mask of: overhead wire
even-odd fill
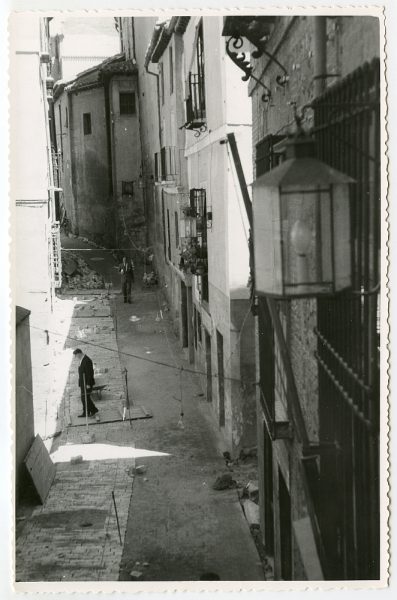
[[[118,353],[121,355],[125,356],[167,368],[178,370],[182,369],[185,373],[190,373],[194,375],[200,375],[207,376],[206,372],[187,367],[181,367],[162,361],[160,361],[124,351],[123,351],[85,340],[80,339],[69,335],[51,330],[47,330],[49,334],[61,337],[75,342],[81,345],[82,344],[96,348]],[[230,377],[226,377],[224,379],[241,383],[248,383],[242,381],[240,378]],[[30,328],[41,331],[47,331],[40,327],[30,324]],[[213,379],[218,379],[218,374],[212,375]]]

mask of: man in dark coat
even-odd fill
[[[132,284],[134,281],[134,265],[131,259],[124,256],[122,262],[119,267],[120,272],[122,277],[122,288],[124,299],[124,303],[131,303],[131,292]]]
[[[78,382],[81,392],[81,400],[83,408],[83,413],[78,417],[86,417],[86,405],[87,407],[88,416],[93,416],[99,411],[91,399],[91,395],[92,389],[95,384],[93,364],[91,359],[78,348],[74,350],[73,354],[79,362],[78,371]]]

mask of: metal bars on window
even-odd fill
[[[62,284],[62,272],[61,251],[60,228],[59,222],[53,222],[51,225],[51,252],[50,256],[51,264],[51,279],[52,283],[55,288],[60,288]]]
[[[379,102],[380,68],[379,59],[366,63],[314,102],[315,136],[318,144],[319,158],[354,178],[356,182],[352,190],[352,223],[354,286],[355,293],[333,298],[318,300],[317,355],[319,369],[320,436],[322,442],[333,442],[339,450],[333,455],[323,455],[320,462],[321,490],[324,499],[323,506],[329,507],[330,503],[324,501],[331,492],[334,500],[330,511],[326,508],[321,518],[336,577],[342,579],[370,579],[379,577],[379,468],[378,459],[379,391],[379,296],[375,293],[366,293],[378,287],[380,275],[380,122]]]

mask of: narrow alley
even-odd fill
[[[104,278],[105,290],[73,290],[66,295],[76,302],[65,344],[66,350],[80,346],[94,361],[96,382],[106,387],[95,400],[99,412],[96,420],[90,419],[89,431],[95,438],[87,445],[86,425],[76,416],[81,409],[74,366],[72,362],[50,455],[58,469],[48,497],[43,507],[25,511],[18,523],[18,580],[91,580],[190,581],[215,578],[226,580],[260,580],[264,578],[264,570],[239,498],[249,479],[256,476],[256,461],[227,468],[213,428],[199,380],[183,357],[172,329],[159,290],[142,286],[141,265],[137,270],[131,305],[123,302],[117,264],[109,251],[95,249],[81,239],[64,237],[61,244],[94,268]],[[213,490],[214,481],[225,473],[232,475],[236,485],[229,489]],[[122,547],[118,544],[117,527],[111,496],[114,492],[121,529]],[[127,374],[129,405],[122,421],[123,409],[126,405],[125,370]],[[116,451],[119,445],[131,454]],[[50,558],[42,558],[51,547]]]
[[[206,582],[201,589],[215,589],[216,581],[231,582],[229,588],[268,589],[294,583],[363,581],[380,587],[387,579],[388,512],[381,491],[387,489],[388,304],[385,272],[387,244],[386,143],[382,109],[386,104],[384,17],[381,7],[365,6],[347,13],[337,6],[327,11],[236,13],[139,13],[15,12],[10,20],[11,91],[10,118],[11,195],[16,209],[11,211],[14,326],[12,423],[14,427],[15,582],[23,592],[31,582],[117,583],[120,589],[171,589],[158,582]],[[29,90],[29,103],[19,92]]]

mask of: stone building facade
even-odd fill
[[[72,81],[67,84],[60,82],[55,85],[54,117],[59,158],[60,187],[62,191],[60,197],[60,210],[68,219],[73,233],[85,236],[97,243],[108,247],[129,248],[134,256],[146,242],[145,218],[142,191],[139,185],[141,160],[140,147],[139,107],[137,99],[137,88],[136,69],[132,61],[126,61],[123,54],[118,54],[80,74]]]
[[[251,172],[250,151],[251,121],[249,100],[236,68],[226,60],[224,43],[221,36],[222,18],[173,17],[166,21],[138,18],[120,18],[123,49],[128,57],[136,60],[140,92],[142,163],[150,238],[156,267],[165,290],[176,331],[187,357],[201,375],[205,395],[210,405],[224,448],[237,454],[241,446],[255,445],[255,364],[254,319],[250,311],[249,274],[249,259],[246,218],[241,210],[242,201],[236,181],[235,167],[226,143],[228,134],[233,132],[242,151],[244,169],[248,177]]]
[[[30,337],[29,311],[19,306],[16,306],[15,363],[15,380],[16,382],[15,391],[15,483],[16,499],[18,500],[20,496],[27,478],[27,472],[24,465],[24,460],[35,437],[33,397],[31,392],[32,388],[32,367]]]
[[[59,224],[56,220],[53,167],[51,151],[50,112],[53,99],[53,82],[50,71],[49,38],[49,18],[41,18],[38,14],[14,13],[10,19],[10,67],[12,74],[10,89],[13,99],[10,108],[10,159],[11,235],[13,244],[10,256],[10,280],[13,304],[22,307],[30,313],[29,319],[17,320],[19,349],[17,357],[31,372],[30,376],[17,364],[14,371],[17,412],[26,410],[25,414],[16,414],[17,424],[25,423],[27,438],[18,427],[17,461],[19,466],[26,448],[23,441],[31,438],[30,434],[33,423],[31,403],[36,410],[35,397],[50,393],[51,383],[46,368],[50,360],[49,333],[56,287],[61,284],[61,268]],[[31,360],[27,356],[29,336],[30,340]],[[30,337],[27,327],[30,323]]]
[[[277,313],[273,315],[267,297],[258,298],[258,377],[260,381],[258,396],[258,427],[261,521],[263,540],[276,579],[377,579],[379,575],[379,429],[379,300],[380,206],[380,72],[379,20],[373,17],[268,16],[225,19],[223,34],[233,45],[233,39],[250,43],[252,74],[249,85],[252,107],[252,148],[255,179],[285,161],[285,137],[295,131],[299,123],[316,141],[318,158],[354,179],[351,194],[353,291],[340,297],[271,301]],[[280,330],[287,349],[284,355]]]

